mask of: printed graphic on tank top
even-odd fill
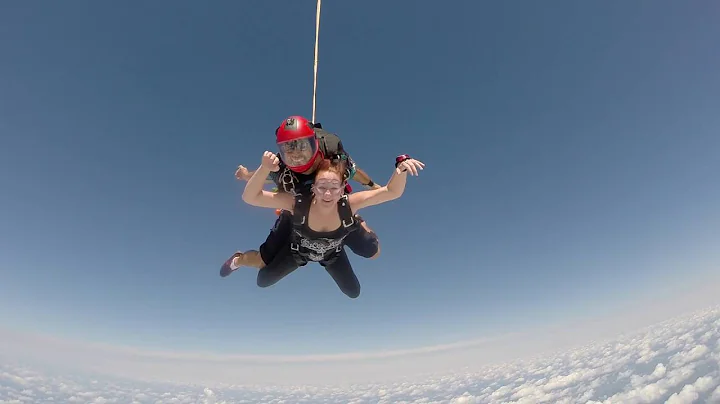
[[[344,240],[347,234],[343,235],[340,239],[326,238],[321,236],[310,238],[305,237],[301,232],[294,230],[295,242],[299,241],[299,247],[303,249],[302,254],[310,261],[318,262],[327,260],[335,254],[340,252],[342,248]]]
[[[353,216],[348,201],[346,194],[337,202],[338,210],[341,220],[341,224],[339,228],[329,232],[318,232],[310,229],[307,223],[307,219],[312,201],[313,197],[310,195],[298,195],[295,199],[295,210],[293,216],[293,231],[291,235],[291,249],[296,254],[309,261],[313,261],[317,262],[330,260],[338,253],[342,251],[345,239],[351,232],[356,230],[356,223]]]

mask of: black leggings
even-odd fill
[[[351,298],[357,298],[360,293],[360,283],[353,270],[344,248],[340,252],[334,255],[330,260],[318,262],[324,267],[344,294]],[[265,267],[259,270],[257,277],[257,286],[264,287],[272,286],[283,278],[291,273],[299,267],[307,264],[299,265],[296,261],[288,242]]]
[[[379,251],[379,242],[377,236],[374,232],[369,232],[361,225],[362,219],[359,215],[355,215],[355,220],[360,223],[356,223],[357,228],[346,237],[344,244],[352,250],[357,255],[366,258],[371,258]]]
[[[267,237],[265,242],[260,246],[259,251],[263,261],[267,264],[273,261],[275,257],[279,254],[285,246],[289,244],[289,239],[292,229],[292,220],[293,216],[290,212],[283,210],[276,220],[272,230]]]

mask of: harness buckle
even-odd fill
[[[350,221],[348,224],[345,220],[346,219],[342,219],[342,223],[345,228],[352,226],[354,223],[355,225],[355,221],[353,216],[351,216]]]

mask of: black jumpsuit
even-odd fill
[[[343,225],[331,232],[317,232],[309,228],[307,222],[312,196],[306,194],[296,196],[294,214],[284,212],[275,224],[279,227],[287,226],[287,228],[277,228],[272,231],[287,235],[283,244],[262,245],[260,251],[261,255],[267,265],[258,272],[257,285],[261,287],[267,287],[276,283],[299,267],[313,261],[318,263],[325,268],[341,290],[350,298],[357,298],[360,293],[360,284],[353,270],[343,246],[349,235],[355,232],[360,227],[353,216],[345,194],[338,202],[338,211]]]

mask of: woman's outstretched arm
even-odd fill
[[[400,156],[405,158],[399,162],[390,179],[386,185],[376,189],[360,191],[349,195],[348,200],[354,213],[363,208],[387,202],[398,198],[404,193],[408,172],[412,175],[418,175],[420,170],[424,168],[424,163],[406,156]]]
[[[268,174],[272,171],[277,171],[279,168],[279,160],[277,156],[271,152],[267,151],[263,155],[261,166],[256,170],[246,184],[242,197],[243,201],[254,206],[292,211],[294,206],[294,197],[288,193],[280,192],[270,192],[263,189]]]

